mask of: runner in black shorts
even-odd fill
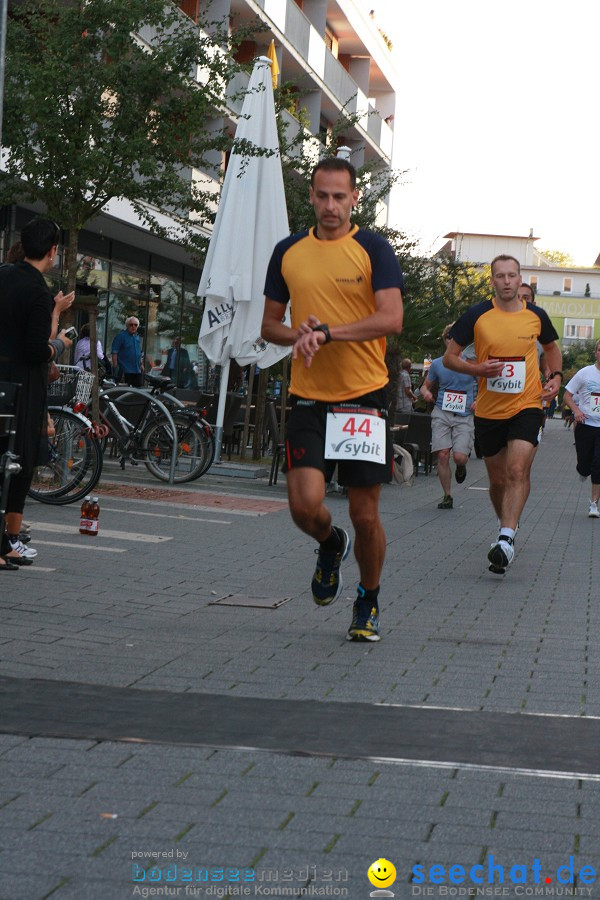
[[[387,539],[378,513],[381,484],[389,479],[391,468],[388,462],[392,447],[385,418],[385,388],[389,379],[385,358],[385,335],[400,333],[402,325],[402,274],[393,249],[383,237],[350,224],[351,213],[358,200],[355,169],[341,158],[327,158],[318,163],[312,173],[310,197],[318,225],[277,243],[267,271],[262,335],[267,341],[293,347],[290,393],[294,400],[286,435],[286,476],[290,510],[296,526],[318,542],[317,563],[311,586],[314,603],[322,607],[334,601],[342,592],[341,563],[349,553],[351,542],[347,530],[334,525],[325,503],[326,478],[338,463],[339,482],[347,487],[350,518],[355,530],[354,550],[361,576],[347,638],[352,641],[379,641],[380,635],[378,595]],[[292,327],[283,322],[288,302],[291,310]],[[331,406],[341,411],[327,415]],[[333,449],[336,458],[326,459]]]
[[[504,420],[488,419],[477,416],[474,417],[476,431],[479,444],[484,457],[490,457],[494,456],[506,447],[511,440],[521,440],[531,443],[534,447],[538,446],[543,423],[543,411],[536,408],[523,410],[509,419]]]
[[[287,426],[284,472],[303,467],[311,467],[319,469],[323,472],[326,482],[329,482],[337,464],[339,484],[346,487],[364,487],[390,482],[392,474],[393,445],[389,431],[386,412],[386,392],[382,390],[355,399],[351,402],[363,408],[379,411],[385,419],[386,431],[386,451],[384,464],[362,460],[324,459],[327,410],[331,408],[344,408],[345,403],[335,403],[329,404],[317,401],[312,401],[292,396],[290,402],[292,407]]]
[[[491,281],[496,297],[473,306],[455,323],[450,334],[451,340],[443,360],[447,368],[479,376],[479,388],[475,411],[475,436],[484,458],[489,478],[489,495],[500,525],[499,533],[488,553],[489,568],[494,573],[503,574],[514,559],[514,540],[520,517],[530,492],[530,472],[541,432],[542,420],[542,397],[549,402],[557,395],[562,379],[560,350],[556,342],[558,336],[546,312],[536,305],[519,298],[518,292],[522,283],[518,259],[501,254],[491,262]],[[538,360],[538,339],[543,348],[547,364],[552,369],[542,392]],[[462,359],[460,353],[474,341],[476,361]]]

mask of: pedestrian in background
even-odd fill
[[[37,555],[36,550],[23,544],[20,539],[24,504],[38,456],[40,441],[47,419],[48,363],[60,357],[71,344],[63,330],[51,339],[53,300],[43,276],[55,266],[61,231],[56,223],[39,217],[31,221],[23,229],[21,236],[24,260],[0,268],[0,380],[21,384],[15,426],[15,452],[19,458],[22,471],[11,476],[6,511],[6,536],[2,535],[3,566],[31,564]]]
[[[125,329],[114,337],[111,350],[113,372],[118,381],[121,377],[126,384],[133,387],[143,387],[143,381],[144,365],[142,356],[141,341],[139,334],[139,320],[134,316],[129,316],[125,322]]]
[[[401,363],[397,397],[396,412],[411,413],[413,410],[413,405],[416,401],[417,397],[412,388],[412,383],[410,373],[412,365],[412,361],[408,358],[404,358]]]
[[[474,432],[473,415],[476,391],[476,378],[472,375],[455,372],[445,367],[441,356],[432,361],[423,384],[420,389],[420,394],[427,403],[435,402],[431,420],[432,432],[431,451],[437,453],[437,472],[444,494],[442,501],[438,505],[438,509],[452,509],[451,481],[450,456],[451,451],[456,466],[455,477],[458,484],[464,483],[467,472],[466,467],[473,444]],[[449,335],[452,325],[447,325],[442,335],[445,349],[450,339]],[[433,397],[432,389],[437,389],[437,399]]]
[[[591,476],[591,494],[588,515],[591,519],[600,517],[598,502],[600,498],[600,340],[595,343],[595,363],[579,370],[570,380],[566,386],[564,394],[564,402],[572,412],[576,426],[574,433],[577,461],[576,469],[582,482]]]
[[[81,327],[80,336],[75,348],[74,359],[75,366],[86,371],[91,371],[91,358],[90,327],[88,322]],[[110,365],[109,361],[105,356],[101,341],[98,339],[96,343],[97,360],[101,377],[109,373]]]

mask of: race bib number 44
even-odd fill
[[[360,460],[384,464],[386,459],[386,435],[385,420],[377,409],[357,407],[331,407],[327,414],[325,449],[325,459]]]
[[[499,357],[498,359],[504,363],[501,374],[492,378],[487,378],[487,388],[489,391],[513,394],[522,393],[525,387],[526,373],[526,365],[524,357],[507,358]]]

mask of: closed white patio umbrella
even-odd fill
[[[236,132],[236,141],[244,140],[259,148],[275,152],[270,155],[252,156],[233,151],[227,168],[213,232],[197,294],[206,297],[198,344],[210,361],[222,367],[216,426],[217,451],[215,459],[220,460],[224,412],[230,360],[234,359],[242,366],[255,363],[263,369],[271,366],[289,353],[291,349],[267,343],[260,336],[264,302],[264,285],[267,266],[275,244],[289,234],[289,229],[277,132],[271,75],[271,60],[260,56],[255,63]]]

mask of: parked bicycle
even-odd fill
[[[167,377],[146,375],[145,379],[150,389],[119,387],[105,380],[99,396],[99,422],[92,425],[94,432],[100,439],[103,449],[111,442],[111,449],[118,457],[122,470],[127,462],[137,466],[142,461],[151,474],[162,481],[168,481],[171,475],[174,445],[175,450],[174,483],[182,483],[197,479],[208,470],[213,461],[215,452],[215,440],[213,428],[204,417],[204,411],[199,409],[191,410],[169,392],[175,386]],[[161,405],[167,408],[173,420],[177,434],[175,443],[171,424]],[[91,403],[83,410],[86,417],[91,417]]]
[[[85,409],[90,398],[93,379],[92,374],[71,366],[59,366],[60,375],[58,380],[49,385],[49,428],[47,440],[44,444],[44,451],[47,455],[46,461],[35,468],[28,495],[43,503],[62,505],[78,501],[91,492],[99,480],[102,472],[103,457],[101,445],[92,428],[92,423],[80,410]]]

